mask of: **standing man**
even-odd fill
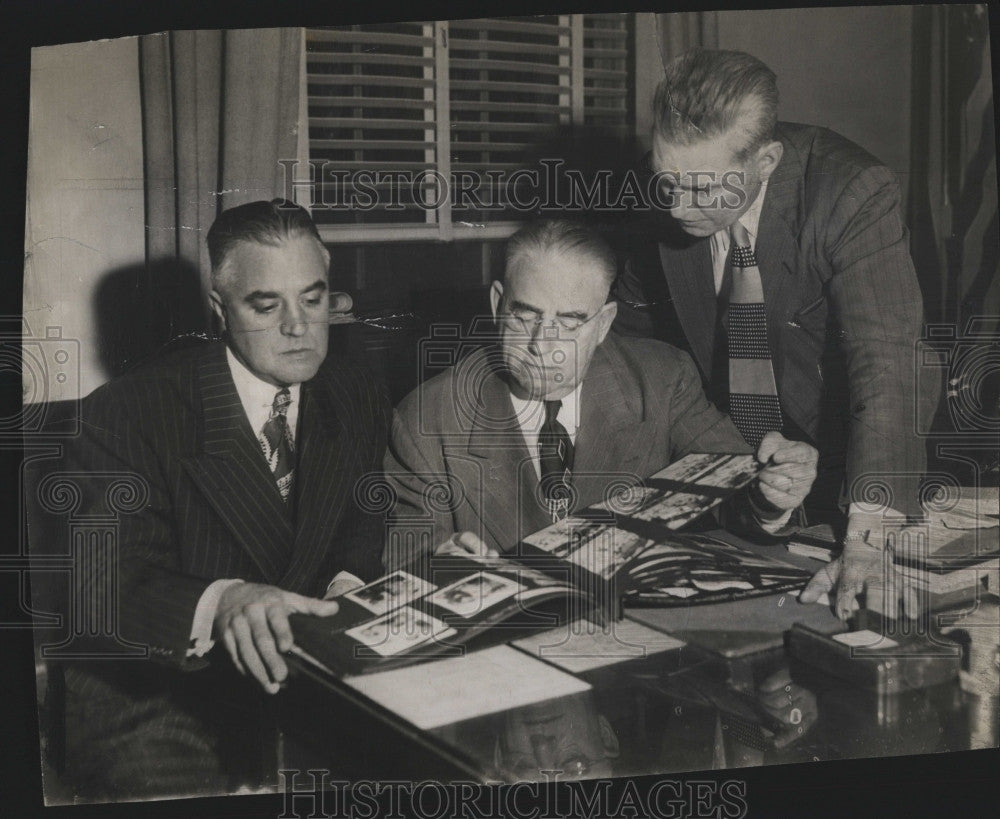
[[[856,145],[824,128],[777,122],[778,93],[774,74],[756,58],[744,53],[698,49],[672,60],[655,96],[652,167],[667,214],[654,210],[654,224],[626,248],[628,259],[618,284],[619,318],[615,328],[626,334],[657,335],[690,349],[712,401],[729,414],[751,445],[767,430],[782,430],[789,438],[811,442],[820,450],[819,477],[805,508],[818,519],[832,520],[845,507],[849,513],[842,559],[803,593],[803,601],[813,601],[839,581],[835,609],[846,618],[869,577],[880,572],[882,516],[860,502],[874,500],[902,515],[919,515],[918,483],[927,463],[923,444],[914,431],[915,401],[937,398],[917,395],[913,355],[922,324],[922,302],[900,211],[899,188],[892,171]]]
[[[389,570],[409,562],[426,549],[448,552],[512,551],[523,538],[571,512],[608,498],[609,489],[646,478],[689,452],[751,452],[729,419],[708,402],[688,355],[656,340],[622,338],[609,333],[617,305],[607,299],[617,266],[611,247],[584,227],[568,220],[536,221],[519,230],[508,243],[504,278],[490,287],[491,308],[499,328],[498,345],[477,351],[422,384],[399,404],[394,419],[384,472],[398,500],[394,510],[401,549],[390,548],[385,559]],[[777,532],[806,495],[815,476],[816,451],[808,444],[788,441],[773,431],[754,450],[765,466],[754,485],[726,509],[730,521],[744,528]],[[419,544],[428,522],[433,531]]]
[[[120,515],[115,566],[98,565],[76,582],[80,596],[110,588],[118,601],[118,638],[148,648],[147,659],[83,658],[65,668],[67,767],[79,794],[107,799],[215,793],[273,785],[275,736],[262,693],[275,694],[288,673],[282,654],[292,646],[288,613],[333,614],[338,604],[320,598],[378,574],[383,525],[380,516],[358,507],[352,491],[359,477],[381,466],[389,413],[371,376],[348,362],[327,357],[329,311],[328,254],[307,211],[291,202],[253,202],[222,212],[207,237],[212,267],[211,305],[225,332],[225,340],[174,353],[98,389],[83,404],[83,436],[73,454],[82,475],[85,507],[99,513],[104,503],[102,473],[133,473],[149,495],[138,512]]]

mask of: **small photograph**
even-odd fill
[[[718,499],[710,495],[700,495],[676,492],[667,495],[661,500],[634,514],[634,518],[644,521],[655,521],[666,525],[671,529],[679,528],[688,522],[699,516],[716,504]]]
[[[611,527],[612,523],[590,520],[579,517],[570,516],[525,538],[524,542],[558,557],[565,557],[585,543]]]
[[[653,479],[663,479],[683,483],[689,482],[694,484],[715,487],[738,487],[757,472],[756,462],[753,455],[717,454],[696,453],[686,456],[655,475]]]
[[[642,536],[615,528],[611,528],[588,541],[566,559],[605,579],[609,579],[623,565],[642,552],[651,542]]]
[[[352,601],[377,614],[384,614],[403,605],[407,605],[437,588],[433,583],[403,571],[396,571],[365,586],[344,594],[344,598]]]
[[[346,631],[347,636],[368,647],[382,656],[394,656],[405,652],[416,646],[433,640],[445,638],[455,634],[455,630],[432,616],[421,612],[409,606],[405,606],[379,618]]]
[[[468,618],[495,605],[500,602],[518,593],[523,587],[519,582],[487,572],[478,572],[441,589],[428,599],[435,605],[444,608],[463,618]]]
[[[663,490],[647,486],[635,485],[620,490],[604,501],[594,505],[593,509],[621,515],[630,515],[647,505],[663,494]]]

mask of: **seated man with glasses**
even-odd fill
[[[691,358],[663,342],[608,335],[617,307],[608,297],[617,266],[611,248],[589,229],[569,220],[544,220],[526,225],[509,240],[503,281],[493,281],[490,292],[492,313],[499,327],[495,345],[475,352],[421,385],[401,402],[395,414],[384,470],[395,497],[393,528],[384,559],[389,570],[406,564],[433,547],[437,552],[498,553],[513,550],[522,538],[583,507],[605,499],[609,486],[638,482],[690,452],[749,453],[750,449],[728,417],[708,402]],[[725,509],[726,519],[743,529],[778,533],[807,493],[815,476],[816,450],[772,432],[763,438],[755,455],[766,465],[751,488]]]

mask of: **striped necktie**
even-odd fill
[[[270,416],[263,426],[259,438],[265,457],[273,473],[283,500],[287,501],[291,492],[294,472],[294,447],[291,431],[287,421],[287,412],[292,399],[288,388],[282,388],[275,396]]]
[[[570,476],[573,464],[574,448],[571,440],[566,430],[557,418],[561,405],[561,400],[544,401],[545,411],[545,420],[540,429],[538,439],[540,468],[541,474],[540,487],[552,520],[555,522],[566,517],[570,510],[572,491],[570,484]]]
[[[747,229],[737,221],[731,228],[732,250],[732,284],[728,314],[729,398],[729,414],[746,441],[756,450],[766,431],[782,429],[782,417],[768,342],[764,299],[760,273]]]

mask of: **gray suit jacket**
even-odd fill
[[[826,129],[780,122],[777,134],[784,147],[783,158],[769,181],[760,219],[756,250],[766,303],[768,337],[781,404],[787,416],[822,453],[836,454],[846,467],[847,487],[883,489],[882,498],[903,513],[918,513],[916,484],[926,465],[923,441],[914,434],[915,401],[934,403],[938,397],[933,388],[918,396],[915,380],[915,343],[921,334],[923,306],[900,210],[899,188],[892,171],[855,144]],[[631,335],[654,335],[691,351],[711,394],[721,386],[712,384],[716,305],[709,240],[683,237],[667,216],[643,226],[628,241],[626,264],[618,283],[619,312],[615,330]]]
[[[480,350],[420,386],[403,400],[395,413],[384,473],[397,499],[391,516],[390,544],[412,538],[404,556],[387,549],[387,567],[402,565],[416,551],[431,549],[458,531],[475,531],[492,549],[509,552],[525,536],[551,523],[537,493],[538,481],[500,369],[497,349]],[[614,488],[639,481],[689,452],[750,452],[729,418],[706,400],[696,369],[686,353],[651,339],[627,339],[609,335],[596,351],[583,380],[573,474],[575,510],[605,499]]]

